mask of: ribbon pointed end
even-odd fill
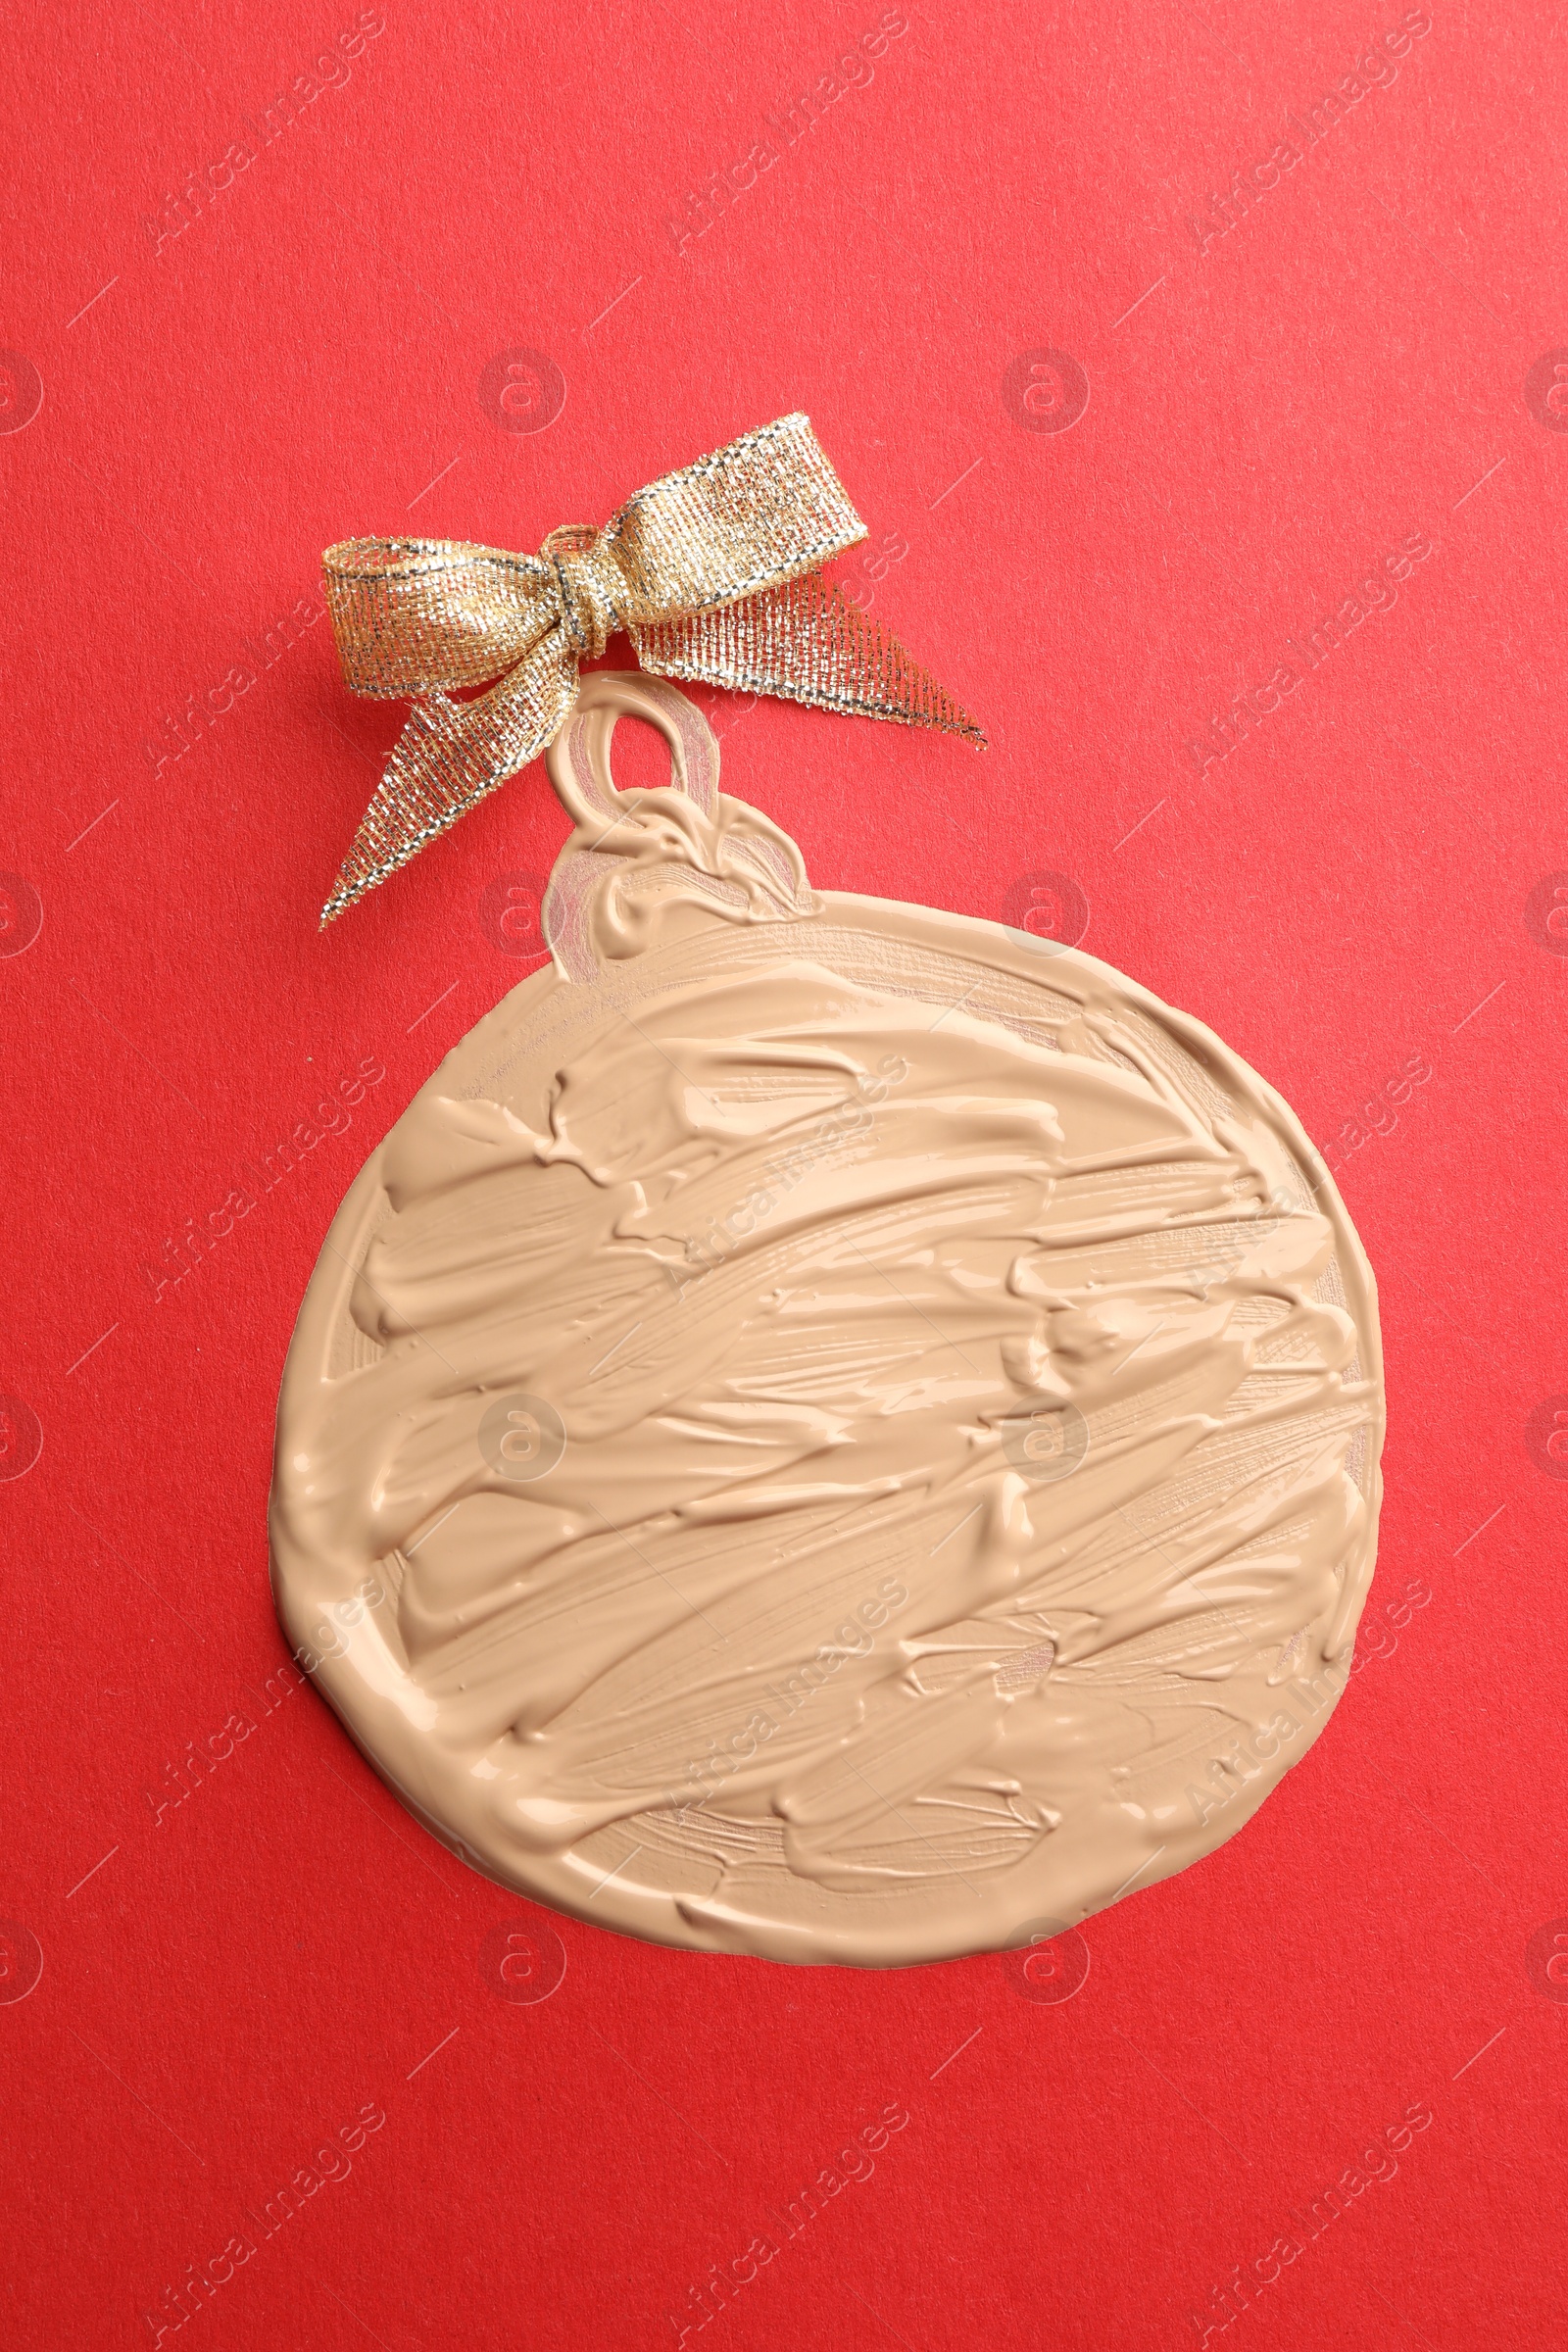
[[[734,690],[768,693],[838,712],[942,730],[986,749],[984,731],[883,625],[868,618],[837,582],[816,570],[731,604],[631,631],[640,662],[657,674],[694,678]]]
[[[340,874],[331,894],[320,912],[318,931],[324,931],[362,893],[352,888]]]

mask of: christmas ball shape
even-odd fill
[[[953,914],[810,889],[795,845],[758,812],[716,791],[717,747],[696,708],[662,680],[593,673],[548,762],[576,825],[545,901],[552,963],[523,980],[446,1057],[350,1187],[308,1289],[282,1382],[271,1521],[274,1592],[291,1643],[377,1770],[431,1832],[496,1881],[589,1921],[684,1947],[885,1967],[1007,1947],[1051,1920],[1067,1926],[1189,1865],[1239,1830],[1329,1718],[1373,1568],[1384,1402],[1373,1277],[1326,1170],[1287,1104],[1210,1032],[1083,952]],[[609,780],[610,736],[621,714],[652,719],[672,746],[672,788],[621,798]]]

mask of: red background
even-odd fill
[[[211,2347],[674,2346],[673,2312],[879,2107],[902,2100],[910,2125],[688,2345],[1174,2347],[1238,2264],[1252,2283],[1225,2340],[1280,2351],[1556,2340],[1563,2293],[1562,1995],[1530,1941],[1567,1910],[1560,1813],[1563,1464],[1542,1440],[1568,1381],[1561,1311],[1565,947],[1542,911],[1567,859],[1561,671],[1568,441],[1529,371],[1560,347],[1568,24],[1547,7],[1433,5],[1429,30],[1223,233],[1207,200],[1266,159],[1401,15],[1397,0],[924,6],[757,179],[756,144],[882,17],[863,5],[385,8],[383,29],[243,169],[221,159],[356,15],[352,5],[59,7],[9,14],[2,344],[31,365],[0,376],[6,808],[0,864],[28,886],[2,901],[4,1391],[38,1417],[42,1455],[2,1484],[3,1993],[41,1947],[36,1989],[0,2003],[8,2344],[150,2344],[144,2314],[367,2101],[386,2123],[188,2322]],[[315,919],[403,713],[346,695],[325,624],[308,628],[184,753],[154,765],[164,719],[224,682],[348,534],[419,531],[521,548],[791,408],[807,410],[874,535],[908,549],[861,592],[990,729],[993,749],[715,696],[727,783],[797,835],[814,882],[1000,917],[1024,877],[1064,873],[1089,900],[1088,948],[1210,1023],[1287,1095],[1333,1161],[1380,1280],[1391,1415],[1381,1559],[1356,1674],[1331,1731],[1242,1836],[1197,1869],[1088,1923],[1089,1980],[1065,2005],[1021,2000],[998,1960],[867,1975],[680,1955],[561,1921],[566,1979],[540,2006],[501,2000],[485,1938],[526,1913],[412,1824],[308,1688],[265,1707],[283,1650],[268,1594],[265,1512],[274,1398],[295,1310],[330,1216],[360,1160],[452,1043],[520,975],[480,919],[497,875],[546,871],[565,826],[535,766],[322,937]],[[362,1057],[387,1068],[358,1112],[161,1297],[140,1270]],[[1382,610],[1201,774],[1183,748],[1410,534],[1433,549]],[[1416,2100],[1434,2123],[1267,2286],[1254,2267],[1311,2199]],[[547,354],[567,389],[548,430],[503,431],[477,386],[514,347]],[[1006,370],[1045,348],[1087,370],[1089,406],[1065,431],[1024,429]],[[255,1729],[181,1805],[153,1813],[170,1764],[244,1709]],[[210,191],[159,248],[159,216],[191,173]],[[1433,1075],[1396,1108],[1388,1088],[1413,1054]]]

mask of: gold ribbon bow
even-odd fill
[[[638,492],[603,529],[572,525],[552,532],[536,558],[455,541],[356,539],[325,551],[324,587],[346,681],[357,694],[418,697],[322,912],[322,925],[378,885],[551,743],[575,699],[579,662],[601,655],[612,631],[626,630],[643,666],[657,674],[795,699],[823,709],[942,728],[984,746],[982,731],[886,630],[868,620],[819,567],[867,535],[804,414],[785,416]],[[480,697],[458,703],[447,692],[495,680]]]

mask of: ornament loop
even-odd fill
[[[717,788],[720,747],[701,710],[678,689],[640,672],[605,670],[581,677],[577,698],[564,724],[544,755],[549,781],[577,827],[590,831],[607,821],[613,823],[630,813],[645,795],[624,796],[613,783],[609,758],[615,721],[624,715],[644,720],[662,733],[672,755],[670,788],[682,791],[706,816],[713,813]]]
[[[698,911],[731,922],[753,923],[799,919],[816,906],[799,852],[790,838],[760,812],[717,792],[718,743],[702,712],[677,688],[641,672],[598,671],[581,678],[577,699],[545,756],[547,772],[575,828],[551,876],[542,908],[543,930],[562,976],[577,982],[595,982],[606,966],[642,953],[665,921]],[[621,716],[640,717],[658,729],[671,749],[671,786],[622,794],[611,777],[610,747],[614,725]]]

